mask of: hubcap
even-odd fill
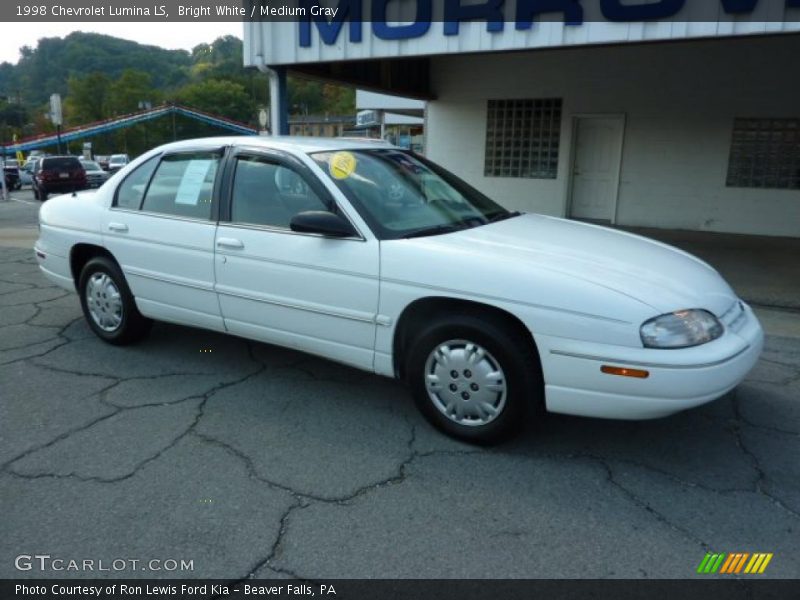
[[[499,416],[505,406],[507,395],[506,379],[500,363],[484,348],[473,342],[462,340],[450,340],[439,345],[430,353],[425,366],[425,382],[429,397],[438,410],[450,420],[460,425],[473,426],[481,426],[489,423]]]
[[[85,295],[88,309],[91,316],[96,325],[106,332],[113,332],[121,326],[123,315],[123,308],[121,295],[114,281],[105,273],[97,272],[90,277],[86,286]]]

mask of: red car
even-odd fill
[[[78,158],[71,156],[49,156],[41,159],[37,164],[34,172],[32,185],[35,198],[42,201],[46,200],[51,193],[65,193],[87,189],[88,185],[85,171]]]

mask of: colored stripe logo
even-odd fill
[[[767,566],[773,557],[773,553],[707,553],[695,571],[699,574],[763,574]]]

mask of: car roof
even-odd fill
[[[164,145],[161,150],[172,150],[206,148],[212,148],[224,145],[232,145],[281,150],[292,152],[307,153],[336,150],[349,150],[383,148],[395,148],[390,144],[381,140],[369,139],[308,137],[298,136],[252,136],[229,136],[194,139]]]

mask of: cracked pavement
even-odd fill
[[[706,552],[774,552],[767,577],[800,577],[800,338],[769,335],[762,361],[740,387],[709,406],[650,422],[618,422],[551,416],[510,443],[486,450],[450,440],[426,425],[401,384],[292,351],[209,332],[157,323],[148,339],[136,346],[117,349],[96,339],[83,322],[77,296],[51,286],[38,271],[30,246],[22,247],[36,206],[0,205],[0,231],[14,230],[13,243],[0,244],[0,535],[0,577],[80,577],[92,573],[16,571],[14,556],[41,553],[65,559],[192,559],[193,572],[110,572],[110,576],[140,577],[461,578],[689,578]]]

